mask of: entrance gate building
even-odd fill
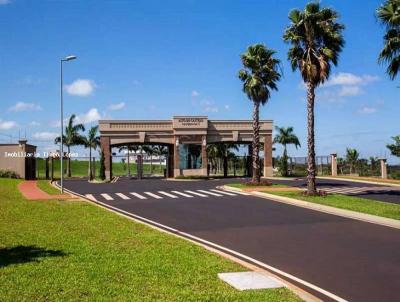
[[[253,133],[251,120],[210,120],[205,116],[175,116],[170,120],[99,120],[101,148],[105,158],[105,172],[107,181],[112,179],[112,147],[120,147],[126,145],[164,145],[168,147],[167,172],[168,177],[196,175],[207,176],[207,154],[206,150],[207,144],[220,143],[234,143],[251,145]],[[272,176],[272,128],[273,124],[271,120],[260,120],[260,141],[264,146],[264,176]]]

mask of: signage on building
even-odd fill
[[[207,117],[174,117],[173,122],[173,128],[207,128],[208,124],[207,121]]]

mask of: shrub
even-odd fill
[[[21,178],[16,172],[9,170],[0,170],[0,178],[10,178],[17,179]]]

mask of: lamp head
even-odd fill
[[[68,61],[75,60],[77,57],[74,55],[70,55],[61,60],[64,61]]]

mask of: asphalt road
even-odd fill
[[[114,184],[89,184],[85,181],[65,181],[66,188],[81,194],[91,194],[97,200],[117,208],[145,218],[244,254],[304,280],[349,301],[398,301],[398,291],[400,287],[400,230],[349,219],[276,202],[257,197],[240,195],[230,196],[216,193],[215,187],[233,180],[198,181],[134,180],[123,179]],[[331,300],[322,294],[317,293],[304,286],[299,286],[327,301]],[[135,193],[146,199],[141,199],[130,194]],[[174,198],[164,195],[159,191],[175,196]],[[177,192],[192,196],[185,198]],[[206,195],[206,197],[197,196],[193,192]],[[153,197],[147,193],[155,194],[159,199]],[[210,192],[219,195],[214,197]]]

